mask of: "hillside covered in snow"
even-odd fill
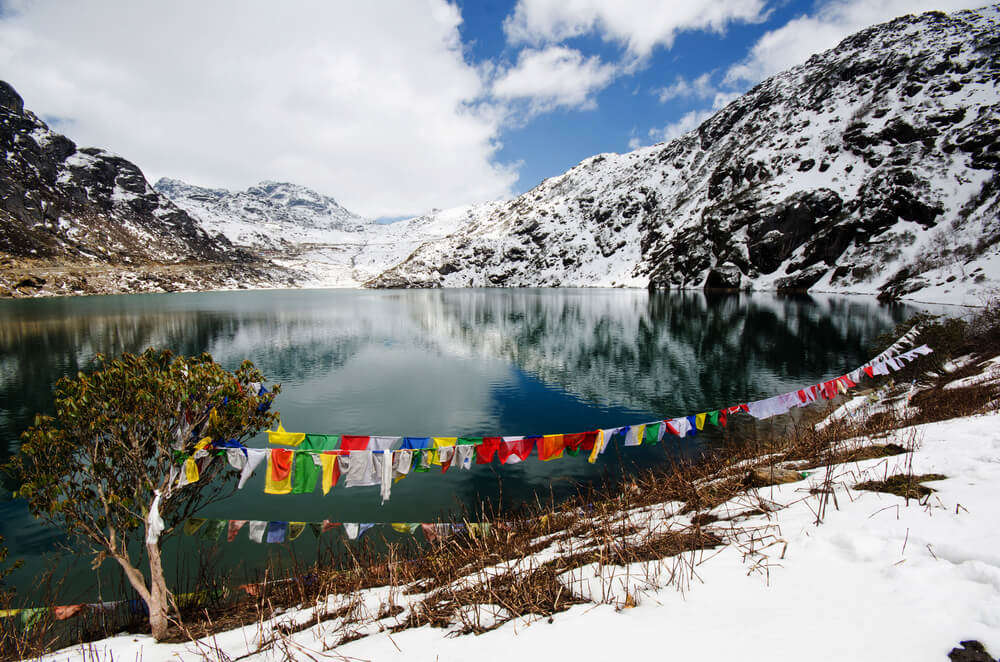
[[[279,249],[298,244],[335,243],[350,242],[353,236],[370,228],[374,223],[347,210],[334,199],[302,186],[272,181],[263,181],[242,191],[194,186],[176,179],[160,178],[153,187],[200,221],[203,227],[211,234],[221,234],[236,245],[266,249]]]
[[[558,286],[704,287],[859,292],[894,298],[906,296],[946,300],[1000,285],[1000,94],[1000,6],[980,10],[907,16],[862,31],[797,67],[766,80],[719,111],[697,129],[673,141],[623,154],[599,154],[515,199],[469,208],[465,226],[442,240],[423,243],[418,250],[367,283],[375,287]]]

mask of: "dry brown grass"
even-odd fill
[[[821,410],[780,434],[763,435],[713,448],[696,461],[666,460],[662,468],[631,476],[625,484],[585,490],[566,502],[526,504],[515,517],[488,513],[475,519],[492,523],[488,534],[475,537],[463,533],[416,549],[387,543],[382,554],[359,552],[268,571],[267,580],[254,585],[250,594],[234,591],[213,593],[211,599],[185,606],[172,632],[173,641],[188,641],[256,622],[262,646],[293,653],[292,635],[311,627],[326,628],[328,649],[365,635],[373,627],[394,631],[426,624],[449,629],[455,634],[474,634],[496,627],[506,619],[529,616],[545,618],[594,597],[578,596],[560,576],[585,566],[631,569],[645,567],[651,581],[683,587],[695,575],[693,556],[726,544],[736,544],[751,552],[782,543],[769,525],[743,524],[749,516],[767,514],[767,485],[746,481],[750,471],[772,467],[797,471],[883,458],[913,450],[915,438],[887,439],[907,426],[994,411],[1000,409],[1000,383],[987,383],[945,390],[955,375],[923,375],[917,389],[885,382],[873,407],[896,403],[898,407],[865,410],[816,431],[815,421],[830,412]],[[8,642],[0,651],[4,659],[18,659],[124,630],[140,632],[147,627],[141,616],[107,614],[102,621],[41,628],[31,633],[0,633]],[[270,627],[267,622],[283,610],[320,604],[309,621]],[[688,526],[647,527],[633,517],[643,512],[685,516]],[[817,522],[822,521],[828,500],[836,498],[831,484],[812,485],[812,498],[818,499]],[[367,589],[382,589],[386,597],[375,610],[365,607],[358,597]],[[918,495],[923,476],[908,476],[902,496]],[[735,500],[745,504],[736,510],[720,512],[717,507]],[[618,607],[634,606],[639,598],[629,594]],[[328,595],[336,597],[335,607],[326,607]],[[540,563],[535,556],[544,551],[549,559]],[[225,584],[225,577],[214,577],[215,584]],[[219,655],[202,651],[206,659]]]

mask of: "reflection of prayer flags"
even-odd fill
[[[239,531],[247,522],[247,520],[230,520],[229,522],[227,534],[227,541],[232,542],[234,541]]]
[[[268,523],[266,538],[266,543],[283,543],[286,537],[288,526],[288,522],[280,521],[272,521]]]
[[[248,527],[248,535],[251,541],[258,543],[262,543],[265,535],[268,523],[265,521],[258,521],[254,520],[249,522]]]
[[[267,431],[269,444],[294,446],[298,446],[306,437],[305,433],[290,433],[285,430],[279,420],[277,431]]]
[[[184,523],[184,534],[191,536],[195,535],[200,528],[205,524],[207,520],[203,518],[190,518]]]
[[[300,536],[305,529],[306,523],[304,522],[289,522],[288,529],[288,533],[287,540],[294,540]]]
[[[219,520],[213,519],[207,521],[205,525],[201,529],[201,539],[215,542],[223,531],[228,527],[228,520]]]

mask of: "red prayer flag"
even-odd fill
[[[484,437],[481,444],[476,445],[477,464],[489,464],[498,450],[502,439],[501,437]]]
[[[348,451],[361,450],[366,450],[369,443],[370,437],[368,436],[360,436],[342,435],[341,440],[340,449]]]
[[[272,480],[277,481],[282,481],[288,478],[291,471],[293,455],[293,451],[288,449],[271,449],[271,460]]]

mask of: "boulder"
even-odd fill
[[[741,287],[742,281],[742,273],[738,267],[731,263],[724,263],[710,269],[706,278],[704,288],[710,290],[737,290]]]

